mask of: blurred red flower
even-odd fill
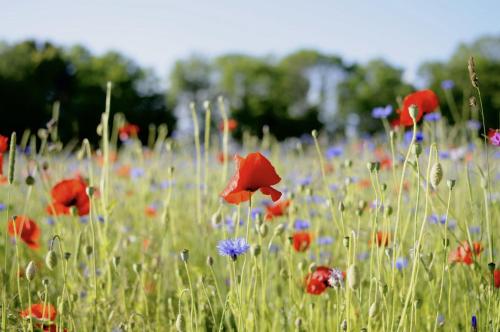
[[[137,136],[140,130],[139,126],[132,124],[129,123],[124,125],[118,129],[118,132],[120,140],[124,141],[128,139],[129,137],[133,136]]]
[[[470,266],[473,262],[473,256],[479,256],[483,249],[482,245],[478,242],[473,242],[473,246],[472,251],[468,241],[463,241],[454,251],[450,252],[449,258],[450,262],[455,263],[463,263]]]
[[[318,295],[324,292],[329,285],[328,281],[332,272],[331,268],[324,266],[318,266],[314,272],[310,273],[306,276],[306,292],[314,295]]]
[[[33,304],[31,307],[21,311],[20,316],[23,318],[29,318],[30,316],[37,319],[41,320],[45,320],[54,321],[56,317],[57,313],[57,312],[54,306],[50,304],[45,305],[42,303],[38,303],[40,304]]]
[[[1,183],[5,183],[7,182],[7,178],[3,175],[3,154],[7,151],[8,147],[8,137],[7,137],[0,135],[0,185]]]
[[[498,129],[492,129],[490,128],[488,132],[488,137],[490,144],[491,144],[495,146],[500,146],[500,130]]]
[[[271,220],[275,217],[283,216],[286,212],[288,207],[290,206],[291,202],[290,200],[282,200],[282,201],[266,206],[266,212],[265,219],[267,220]]]
[[[232,177],[224,190],[221,194],[225,201],[231,204],[238,204],[249,200],[252,194],[259,189],[265,195],[270,195],[273,201],[277,201],[281,196],[282,193],[271,187],[281,181],[281,179],[268,159],[264,157],[261,153],[257,152],[248,154],[246,158],[237,155],[234,157],[237,167],[236,172]]]
[[[11,237],[20,236],[21,240],[27,244],[29,248],[34,249],[38,249],[40,246],[38,242],[41,234],[41,232],[36,222],[32,220],[25,216],[21,216],[13,217],[8,223],[8,232]]]
[[[399,118],[395,119],[391,124],[394,126],[413,126],[413,121],[409,113],[409,107],[414,104],[418,107],[418,113],[415,120],[417,122],[421,119],[424,114],[434,112],[439,106],[439,101],[437,95],[431,90],[422,90],[413,93],[405,97],[403,101],[403,105],[402,109],[398,109],[396,113],[399,113]]]
[[[74,179],[69,179],[61,181],[54,186],[51,191],[52,203],[46,207],[46,211],[51,215],[62,215],[71,213],[71,208],[75,207],[79,216],[83,216],[89,214],[90,202],[86,192],[86,183],[81,177]]]
[[[300,231],[302,232],[298,232],[294,233],[292,237],[293,247],[297,252],[302,252],[306,251],[309,247],[312,241],[312,237],[310,233],[305,231]]]
[[[233,132],[238,126],[238,124],[237,120],[233,119],[228,119],[228,130],[229,132]],[[222,132],[224,129],[224,121],[221,121],[219,124],[219,130]]]
[[[500,269],[496,269],[495,271],[494,269],[494,284],[495,288],[500,288]]]

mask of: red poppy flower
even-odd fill
[[[233,119],[228,119],[228,130],[229,132],[233,132],[238,126],[238,124],[237,120]],[[221,121],[219,124],[219,130],[222,132],[224,129],[224,121]]]
[[[376,242],[377,246],[381,247],[382,246],[388,246],[390,242],[390,237],[391,237],[390,233],[381,231],[377,231],[376,236]],[[371,244],[371,238],[369,241],[369,244]]]
[[[434,112],[439,106],[439,101],[437,95],[431,90],[422,90],[413,93],[405,97],[403,101],[403,106],[401,110],[397,110],[397,113],[399,113],[399,118],[393,121],[392,124],[393,126],[397,126],[401,125],[406,127],[413,126],[413,121],[409,113],[409,107],[414,104],[418,109],[418,113],[415,120],[417,122],[421,119],[424,114]]]
[[[493,275],[494,273],[494,284],[495,288],[500,288],[500,269],[495,269]]]
[[[8,224],[8,232],[11,237],[20,236],[21,240],[27,244],[29,248],[34,249],[38,249],[40,246],[38,242],[41,234],[40,230],[37,224],[32,220],[25,216],[18,216],[14,218],[16,219],[11,219]]]
[[[265,195],[270,195],[273,201],[277,201],[281,196],[282,193],[271,187],[281,181],[281,179],[268,159],[258,152],[251,153],[245,158],[236,155],[234,158],[237,165],[236,173],[233,176],[224,190],[221,194],[225,201],[231,204],[238,204],[249,200],[252,194],[259,189]]]
[[[75,179],[70,179],[64,180],[58,183],[53,187],[51,192],[52,202],[46,209],[50,215],[57,215],[70,214],[73,207],[75,207],[79,216],[83,216],[89,214],[90,202],[86,192],[86,184],[82,178],[77,178]]]
[[[131,136],[137,136],[139,132],[140,129],[139,126],[138,126],[134,124],[126,124],[124,125],[118,129],[118,133],[120,138],[122,141],[126,140]]]
[[[0,135],[0,183],[6,182],[6,178],[3,175],[3,154],[7,151],[8,145],[8,137],[7,137]]]
[[[45,320],[54,321],[56,317],[57,313],[57,312],[54,306],[50,304],[45,305],[42,303],[38,303],[40,304],[33,304],[31,307],[21,311],[20,316],[23,318],[29,318],[30,316],[37,319],[41,320]]]
[[[298,232],[294,233],[292,237],[293,247],[297,252],[303,252],[307,250],[311,244],[312,238],[311,234],[309,232],[301,231],[303,232]]]
[[[291,202],[290,200],[285,200],[266,206],[266,212],[265,219],[267,220],[271,220],[275,217],[284,216]]]
[[[490,128],[488,132],[488,138],[491,144],[495,146],[500,147],[500,130],[498,129],[492,129]]]
[[[308,274],[306,278],[306,292],[314,295],[318,295],[324,292],[329,285],[328,281],[332,272],[331,269],[325,266],[318,266],[314,272]]]
[[[482,245],[478,242],[473,242],[473,249],[472,251],[469,244],[467,241],[463,241],[454,251],[450,252],[449,258],[450,262],[455,263],[463,263],[470,266],[473,262],[473,256],[479,256],[483,249]]]
[[[151,217],[153,217],[157,215],[157,209],[153,206],[148,206],[145,208],[145,212],[146,216]]]

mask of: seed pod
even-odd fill
[[[448,179],[447,181],[447,185],[449,189],[450,190],[451,190],[455,187],[456,181],[455,179]]]
[[[468,68],[470,80],[473,87],[478,88],[479,86],[478,76],[476,70],[475,66],[475,62],[474,57],[470,56],[468,62]]]
[[[315,272],[317,268],[317,264],[313,262],[313,264],[312,262],[309,266],[309,270],[311,273]]]
[[[25,275],[28,281],[32,281],[34,278],[36,274],[36,267],[33,261],[30,261],[27,266],[25,273]]]
[[[69,252],[65,252],[64,254],[64,258],[65,260],[69,260],[70,256],[71,258],[71,253]]]
[[[346,331],[347,329],[347,322],[345,319],[341,322],[340,327],[342,331]]]
[[[302,319],[303,318],[299,317],[295,320],[295,326],[300,332],[300,330],[302,326]]]
[[[121,259],[121,257],[119,256],[114,256],[112,262],[115,269],[117,269],[120,263]]]
[[[45,258],[45,262],[48,268],[52,271],[57,265],[58,259],[57,260],[57,255],[55,251],[51,249],[51,250],[48,251],[46,256]]]
[[[14,180],[15,163],[16,145],[16,134],[17,133],[13,132],[10,139],[9,158],[8,179],[9,184],[12,184]]]
[[[346,277],[347,281],[347,285],[353,290],[355,290],[359,285],[359,272],[357,266],[353,264],[347,270]]]
[[[431,184],[434,188],[435,189],[437,188],[443,177],[443,170],[441,164],[438,162],[432,166],[430,177],[430,180]]]
[[[338,208],[340,212],[343,212],[345,210],[345,206],[343,202],[341,202],[343,201],[339,202]]]
[[[42,280],[42,284],[44,287],[48,287],[49,283],[49,279],[47,278],[43,278]]]
[[[311,134],[315,139],[318,135],[318,134],[317,130],[313,129],[315,130],[312,130]]]
[[[207,260],[206,261],[207,265],[211,267],[212,265],[213,267],[214,261],[214,260],[212,256],[207,256]]]
[[[260,254],[261,250],[261,249],[260,245],[256,244],[255,244],[253,245],[252,245],[250,249],[251,253],[254,257],[256,257]]]
[[[418,109],[417,105],[413,104],[411,106],[410,104],[408,111],[410,116],[414,122],[418,122],[416,121],[418,114]]]
[[[372,304],[369,309],[369,317],[372,318],[376,317],[379,313],[381,311],[379,310],[380,306],[379,307],[378,302],[376,299]]]
[[[268,232],[268,225],[266,224],[262,224],[259,228],[259,233],[263,238],[266,237],[266,236]]]
[[[138,274],[140,274],[142,271],[142,264],[138,263],[134,263],[136,264],[132,264],[134,265],[132,266],[135,273],[136,272]]]
[[[281,235],[283,232],[285,228],[284,224],[279,224],[279,226],[278,224],[274,230],[274,233],[277,235]]]
[[[28,175],[25,180],[26,185],[31,186],[35,184],[35,178],[33,176],[29,175]]]
[[[183,249],[180,254],[180,257],[183,262],[187,263],[189,259],[189,250],[187,249]]]
[[[414,145],[413,143],[412,150],[413,154],[418,157],[422,152],[422,148],[421,144],[417,143],[415,143]]]

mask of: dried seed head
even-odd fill
[[[52,271],[57,265],[58,259],[57,260],[57,255],[55,251],[51,249],[51,250],[48,251],[45,258],[45,262],[48,268]]]
[[[443,170],[441,164],[438,162],[432,166],[430,177],[430,180],[431,184],[434,188],[435,189],[437,188],[443,177]]]
[[[478,106],[476,97],[475,96],[471,96],[469,99],[469,104],[471,108],[472,111],[476,111],[478,110]]]
[[[475,66],[475,61],[473,57],[471,56],[470,55],[468,62],[468,68],[470,80],[473,87],[478,88],[479,86],[479,84],[477,72]]]
[[[37,270],[35,265],[33,261],[30,261],[27,266],[25,273],[26,278],[28,281],[32,281],[34,278],[36,274],[36,270]]]

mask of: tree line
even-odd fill
[[[363,64],[348,61],[337,55],[327,54],[314,50],[301,50],[280,58],[251,56],[243,54],[227,54],[212,59],[196,55],[177,61],[168,76],[166,90],[161,88],[160,80],[152,70],[141,67],[132,60],[117,52],[108,52],[102,55],[95,55],[81,45],[62,47],[51,43],[29,40],[12,44],[0,43],[0,133],[5,135],[12,131],[35,130],[44,126],[51,119],[54,102],[58,102],[60,113],[58,128],[60,138],[64,143],[73,138],[97,139],[96,125],[104,108],[107,81],[113,82],[111,101],[113,113],[123,113],[128,121],[139,126],[141,138],[146,139],[148,125],[166,123],[171,132],[190,116],[188,104],[193,101],[199,106],[206,100],[213,101],[222,94],[226,99],[231,115],[239,124],[233,135],[240,136],[244,130],[260,136],[263,126],[267,126],[278,139],[309,133],[312,129],[324,128],[331,132],[341,131],[354,118],[361,119],[357,125],[361,132],[372,133],[382,129],[380,121],[371,117],[372,108],[390,104],[396,109],[404,96],[417,88],[403,79],[403,70],[381,59],[375,59]],[[468,101],[473,92],[467,72],[467,60],[470,55],[475,57],[487,127],[498,128],[500,104],[500,37],[483,37],[471,43],[460,45],[448,60],[422,63],[419,70],[419,77],[425,86],[435,91],[440,98],[442,115],[451,123],[478,117],[471,113]]]

